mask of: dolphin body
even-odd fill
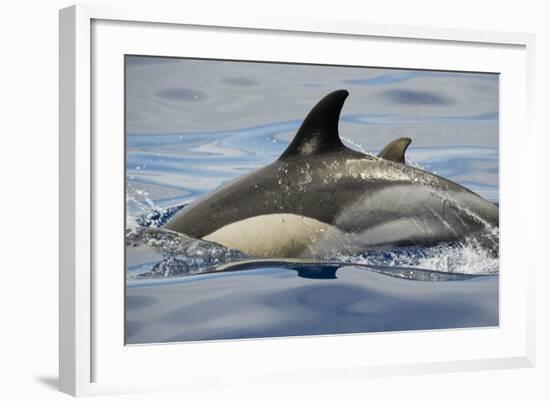
[[[195,238],[217,243],[259,257],[319,257],[340,254],[351,254],[366,250],[412,245],[426,245],[471,241],[498,256],[498,238],[499,212],[496,206],[464,187],[442,177],[405,164],[405,151],[411,142],[410,138],[399,138],[390,143],[376,157],[348,149],[340,140],[338,129],[339,116],[348,92],[339,89],[327,95],[311,110],[288,147],[276,161],[258,170],[245,175],[216,190],[177,213],[164,227]]]

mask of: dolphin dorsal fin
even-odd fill
[[[406,137],[402,137],[394,140],[388,144],[379,152],[378,157],[387,160],[401,163],[405,164],[405,152],[408,147],[412,141],[411,139]]]
[[[294,138],[290,144],[280,157],[280,160],[295,156],[305,156],[326,153],[342,149],[347,149],[339,139],[338,124],[341,110],[345,100],[349,93],[345,90],[338,90],[330,93],[318,102],[308,114]]]

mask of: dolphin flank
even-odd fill
[[[398,138],[386,146],[376,157],[349,149],[340,140],[338,129],[339,116],[348,92],[344,90],[337,90],[327,95],[310,111],[291,143],[278,159],[269,165],[241,177],[198,200],[175,215],[164,228],[209,241],[259,257],[315,257],[355,253],[363,250],[470,241],[498,256],[499,210],[496,206],[464,187],[447,179],[405,164],[405,152],[412,140],[408,138]]]

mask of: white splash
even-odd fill
[[[425,248],[400,248],[384,251],[367,251],[355,256],[338,255],[329,259],[338,262],[373,266],[407,268],[412,268],[451,273],[483,275],[499,273],[499,259],[489,251],[481,247],[473,240],[467,240],[462,244],[443,244]]]

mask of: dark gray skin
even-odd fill
[[[445,242],[464,241],[467,237],[498,255],[498,237],[499,215],[498,208],[471,191],[449,180],[405,164],[404,153],[411,141],[407,138],[400,138],[389,144],[375,157],[351,150],[343,145],[338,135],[338,118],[348,91],[341,90],[330,93],[312,109],[292,142],[279,159],[220,188],[181,211],[166,224],[165,228],[197,238],[202,238],[227,225],[257,216],[285,213],[311,218],[335,228],[347,238],[336,243],[320,240],[316,246],[328,252],[353,252],[359,250],[407,245],[430,245]],[[281,257],[301,256],[294,253],[277,255]]]

